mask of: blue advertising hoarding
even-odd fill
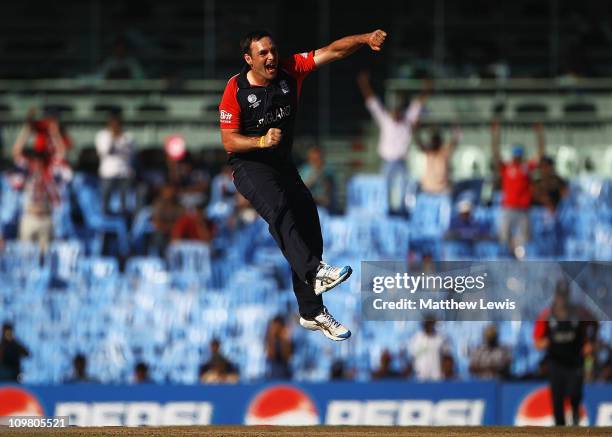
[[[123,425],[257,424],[332,425],[397,425],[401,426],[422,425],[549,425],[552,421],[552,413],[545,384],[520,384],[489,382],[456,382],[434,383],[392,382],[363,383],[340,382],[320,384],[298,384],[280,383],[258,384],[180,386],[141,385],[121,386],[86,384],[55,386],[0,386],[0,416],[17,415],[47,415],[70,416],[70,424],[82,426]],[[612,426],[612,385],[586,385],[584,407],[581,424]]]

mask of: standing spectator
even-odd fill
[[[335,211],[335,186],[333,174],[330,169],[326,167],[323,152],[319,146],[309,148],[307,155],[307,163],[300,168],[299,172],[305,184],[310,190],[316,204],[321,207],[328,209],[331,212]]]
[[[496,326],[492,324],[484,328],[482,344],[470,353],[470,362],[469,369],[471,374],[475,377],[485,379],[508,379],[510,375],[511,353],[508,347],[500,345]]]
[[[393,369],[392,362],[392,356],[390,352],[386,349],[381,353],[380,360],[380,365],[378,369],[373,372],[371,376],[373,380],[390,379],[396,379],[401,377],[400,373]]]
[[[417,131],[415,139],[421,150],[425,155],[425,168],[421,180],[421,191],[432,194],[449,194],[451,189],[450,180],[450,161],[461,136],[460,130],[457,127],[453,129],[451,139],[445,146],[442,134],[438,129],[432,129],[429,142],[425,143],[423,142],[419,131]]]
[[[409,350],[412,357],[414,373],[417,379],[423,381],[437,381],[442,380],[443,376],[442,369],[442,360],[445,355],[450,355],[451,350],[447,340],[445,337],[436,332],[436,319],[428,315],[422,326],[423,330],[416,333],[410,341]]]
[[[60,203],[60,196],[55,182],[46,165],[47,156],[42,152],[32,152],[30,158],[20,150],[15,150],[15,161],[27,167],[24,187],[23,210],[19,225],[19,239],[23,241],[30,241],[38,244],[42,251],[46,251],[53,238],[53,221],[52,217],[53,209]]]
[[[18,341],[14,336],[13,324],[5,322],[2,327],[2,337],[0,341],[0,380],[5,380],[18,382],[21,375],[21,361],[23,357],[28,357],[30,354],[27,348]]]
[[[65,128],[59,121],[59,115],[57,111],[53,109],[46,110],[44,118],[36,119],[37,112],[36,108],[30,108],[27,115],[26,121],[17,138],[13,149],[23,150],[32,136],[32,149],[36,152],[43,154],[47,157],[47,165],[63,161],[72,146],[72,142]]]
[[[67,154],[72,147],[72,142],[64,126],[60,123],[59,114],[56,109],[51,108],[46,111],[44,117],[40,119],[36,118],[36,108],[31,108],[28,112],[26,122],[19,134],[13,147],[13,153],[14,159],[17,151],[21,155],[25,150],[32,137],[30,150],[39,155],[44,157],[44,167],[50,177],[54,178],[57,184],[61,188],[72,179],[72,172],[66,158]],[[17,166],[23,166],[18,159],[15,159]]]
[[[220,352],[221,345],[219,340],[215,338],[210,343],[210,359],[200,367],[199,378],[201,383],[234,383],[238,381],[239,377],[239,373],[235,366]]]
[[[66,381],[66,383],[92,383],[97,382],[95,379],[90,377],[87,373],[87,361],[86,357],[82,354],[77,354],[73,360],[73,372],[71,376]]]
[[[119,114],[111,114],[108,120],[106,127],[97,133],[95,140],[96,149],[100,159],[99,174],[101,181],[101,186],[103,207],[106,212],[110,212],[110,203],[111,195],[115,192],[119,193],[121,202],[120,213],[124,215],[127,211],[127,204],[126,200],[128,192],[131,188],[131,179],[133,175],[132,164],[132,157],[135,147],[133,136],[128,132],[124,132],[122,120]]]
[[[545,149],[545,139],[542,123],[533,124],[537,142],[537,154],[535,160],[524,162],[524,146],[515,144],[512,151],[512,160],[508,162],[502,162],[499,149],[500,139],[500,122],[494,121],[492,125],[492,155],[494,165],[501,177],[502,201],[502,209],[499,236],[500,243],[507,245],[514,256],[519,259],[524,257],[525,253],[524,246],[529,239],[529,217],[528,212],[532,201],[531,174],[536,169]]]
[[[143,362],[139,362],[135,365],[134,369],[133,382],[136,384],[149,384],[154,382],[150,377],[149,372],[149,366]]]
[[[539,174],[536,178],[533,185],[533,196],[534,204],[546,207],[550,212],[554,213],[562,199],[567,193],[567,182],[556,173],[553,158],[547,156],[541,157],[539,168]]]
[[[165,185],[162,189],[160,194],[153,204],[152,217],[152,221],[156,232],[152,235],[152,246],[157,253],[162,257],[165,252],[166,248],[170,242],[172,230],[175,224],[182,213],[184,209],[179,204],[175,187],[171,185]]]
[[[546,357],[549,369],[549,380],[552,397],[554,417],[556,426],[562,426],[566,425],[564,406],[566,398],[569,397],[572,413],[572,424],[578,427],[580,418],[580,406],[583,394],[584,372],[584,357],[592,352],[591,340],[597,336],[597,324],[585,310],[572,304],[569,299],[569,287],[566,281],[561,281],[557,284],[551,307],[543,311],[538,318],[534,327],[534,342],[537,349],[546,351]]]
[[[385,109],[376,95],[370,83],[368,72],[361,72],[357,78],[358,85],[363,96],[368,110],[380,130],[378,142],[378,153],[383,161],[382,172],[386,180],[390,213],[399,214],[406,214],[405,194],[408,175],[406,165],[406,158],[412,138],[412,131],[420,116],[422,109],[431,91],[431,82],[426,82],[424,89],[418,97],[412,100],[407,110],[401,111],[398,107],[391,111]]]
[[[268,369],[267,375],[268,379],[291,379],[292,375],[290,364],[290,360],[293,354],[293,345],[290,332],[283,316],[278,315],[270,322],[265,339],[265,346]]]

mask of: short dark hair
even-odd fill
[[[261,29],[259,30],[255,30],[248,33],[242,38],[240,43],[242,52],[242,54],[250,54],[250,46],[253,41],[258,41],[264,37],[268,37],[272,38],[271,33],[266,30]]]

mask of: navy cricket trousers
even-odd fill
[[[306,318],[312,318],[320,313],[323,307],[322,297],[315,295],[313,287],[306,283],[306,279],[315,272],[322,258],[323,244],[320,224],[316,205],[310,192],[303,182],[295,166],[289,162],[277,162],[271,163],[241,159],[233,156],[230,161],[234,177],[234,183],[238,191],[250,202],[253,207],[268,224],[269,230],[291,267],[293,287],[298,303],[300,315]]]

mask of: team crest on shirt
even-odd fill
[[[249,107],[252,108],[257,108],[259,105],[261,101],[262,100],[258,100],[256,95],[255,94],[251,94],[249,95],[248,95],[247,99],[250,104]]]
[[[285,80],[281,80],[279,84],[281,89],[284,95],[290,92],[289,86]]]

